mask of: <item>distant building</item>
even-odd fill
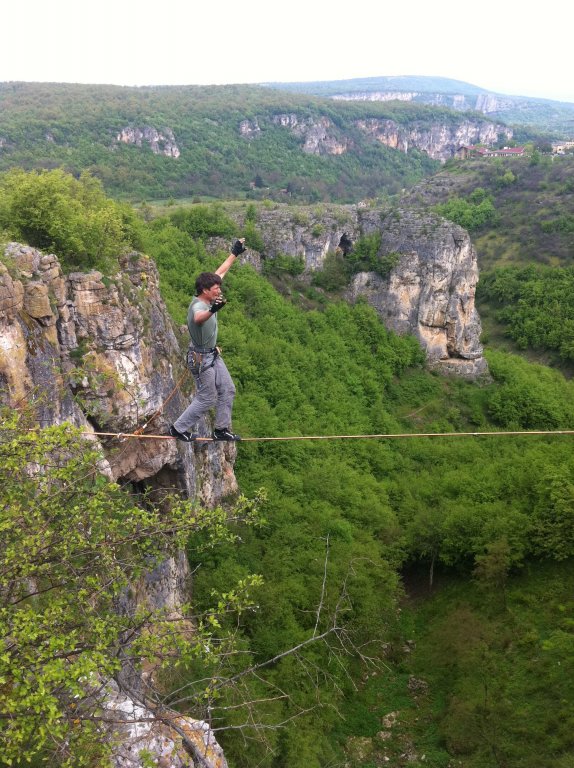
[[[490,149],[486,147],[477,145],[466,145],[460,147],[455,153],[455,157],[462,159],[468,159],[474,157],[489,157],[512,156],[521,156],[525,155],[525,147],[514,147],[512,148],[506,147],[502,149]]]
[[[552,152],[555,154],[564,154],[568,151],[572,151],[574,148],[574,141],[563,141],[565,142],[557,143],[552,145]]]
[[[488,152],[488,148],[480,145],[463,145],[455,152],[455,156],[462,159],[467,159],[474,156],[481,156]]]
[[[497,157],[504,156],[523,156],[525,153],[525,147],[505,147],[501,149],[492,150],[488,150],[486,154],[489,156],[493,156]]]

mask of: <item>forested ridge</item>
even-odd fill
[[[237,198],[271,196],[310,202],[320,200],[352,202],[386,192],[393,194],[436,170],[438,163],[413,149],[407,154],[390,149],[355,128],[355,120],[369,118],[390,119],[401,125],[416,125],[423,128],[438,122],[455,125],[462,117],[449,110],[413,104],[339,103],[330,100],[255,86],[178,86],[129,88],[125,87],[54,84],[0,83],[0,171],[19,165],[27,169],[61,167],[76,175],[86,169],[101,180],[108,194],[134,201],[174,198]],[[335,139],[344,136],[350,149],[342,155],[314,155],[301,152],[301,138],[272,121],[277,114],[296,114],[299,121],[329,119]],[[119,133],[127,127],[143,129],[149,127],[161,134],[171,130],[181,154],[176,158],[154,153],[146,142],[140,147],[116,141]],[[253,141],[240,135],[240,122],[256,120],[260,130]],[[473,121],[488,122],[482,115],[473,114]]]
[[[560,373],[500,349],[485,347],[493,382],[477,384],[443,378],[428,372],[417,341],[386,332],[372,309],[360,301],[354,308],[319,286],[306,285],[288,272],[273,284],[249,267],[236,265],[226,278],[227,305],[221,320],[221,344],[238,389],[234,428],[243,435],[375,434],[419,432],[453,433],[452,438],[240,444],[235,469],[242,492],[251,497],[265,487],[264,521],[256,527],[234,522],[224,536],[220,517],[193,532],[188,553],[194,568],[194,610],[209,618],[215,593],[233,595],[234,585],[251,583],[256,592],[239,619],[218,615],[218,626],[237,642],[242,653],[235,669],[262,662],[336,625],[337,632],[262,670],[256,679],[222,692],[210,712],[218,726],[232,727],[217,733],[231,766],[303,767],[348,764],[356,768],[384,764],[477,768],[501,766],[564,768],[573,758],[574,702],[569,681],[574,647],[573,558],[574,468],[571,436],[457,437],[454,432],[573,429],[574,387]],[[222,256],[205,247],[210,237],[256,236],[257,209],[248,215],[249,229],[241,233],[218,206],[200,206],[144,221],[128,206],[111,201],[89,176],[78,181],[58,171],[40,176],[12,172],[0,183],[0,223],[5,239],[21,239],[58,252],[67,270],[94,266],[114,275],[114,248],[137,247],[157,261],[165,299],[176,323],[184,322],[196,272],[217,267]],[[62,668],[51,666],[39,689],[23,655],[17,668],[9,656],[2,659],[1,707],[13,707],[12,751],[57,762],[52,743],[72,745],[71,765],[103,764],[93,742],[93,727],[58,718],[50,687],[63,685]],[[179,690],[220,669],[218,658],[197,650],[165,675],[166,690]],[[76,674],[95,668],[108,669],[99,625],[59,626],[99,643]],[[15,483],[18,460],[31,447],[4,441],[5,483]],[[33,705],[40,714],[50,700],[49,729],[18,728],[20,714]],[[40,607],[49,618],[63,609],[50,589],[27,616]],[[24,485],[9,485],[13,511],[33,486],[33,477]],[[200,683],[184,709],[201,715],[203,690]],[[14,671],[25,676],[30,689],[13,688]],[[57,634],[47,648],[48,658],[63,640]],[[114,501],[102,491],[100,495],[112,511]],[[94,506],[101,532],[101,506]],[[114,525],[124,525],[118,507]]]

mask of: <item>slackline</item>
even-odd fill
[[[514,436],[529,436],[574,435],[574,430],[533,430],[531,431],[455,432],[439,433],[405,433],[346,435],[315,435],[244,437],[236,441],[215,440],[210,437],[198,437],[187,444],[210,442],[260,442],[283,441],[322,440],[378,439],[391,439],[453,437],[491,437]],[[108,432],[93,432],[89,431],[82,434],[122,439],[175,440],[178,438],[166,435]]]

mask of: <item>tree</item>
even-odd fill
[[[9,765],[41,755],[56,764],[71,766],[106,765],[111,743],[101,736],[105,723],[106,681],[114,678],[122,686],[121,671],[127,659],[138,669],[144,663],[158,672],[178,658],[195,658],[208,667],[234,655],[233,634],[222,629],[225,615],[251,607],[250,591],[261,579],[248,576],[214,601],[205,615],[195,615],[184,605],[177,620],[163,611],[136,604],[122,610],[139,577],[157,562],[182,549],[191,533],[204,532],[206,546],[234,538],[228,527],[230,520],[256,521],[256,504],[241,498],[229,512],[220,507],[210,511],[177,497],[147,498],[141,504],[101,474],[102,456],[96,445],[69,424],[37,431],[16,414],[0,416],[0,533],[4,547],[0,563],[0,760]],[[146,706],[154,701],[153,684],[146,696]],[[202,703],[199,695],[194,704],[186,700],[187,710]]]
[[[574,555],[574,484],[572,480],[572,465],[570,464],[549,471],[540,485],[537,502],[534,507],[533,520],[533,535],[534,551],[538,554],[558,560],[564,560]]]
[[[15,169],[0,178],[0,225],[12,236],[40,249],[55,251],[67,268],[98,268],[104,271],[114,271],[119,253],[127,247],[140,247],[138,219],[133,209],[115,202],[106,197],[98,180],[85,173],[77,179],[61,170],[31,172]]]
[[[487,545],[485,554],[475,556],[475,564],[474,575],[480,585],[484,588],[493,592],[495,596],[500,596],[502,600],[503,609],[506,610],[506,585],[511,562],[511,550],[506,536],[499,539]]]

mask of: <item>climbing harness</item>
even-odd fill
[[[217,359],[220,355],[220,349],[217,347],[209,348],[190,345],[188,349],[186,359],[187,367],[192,374],[199,377],[202,372],[214,366]],[[212,361],[204,366],[204,360],[206,356],[213,354],[213,358]]]
[[[221,351],[219,347],[210,348],[202,347],[195,347],[190,344],[186,356],[186,368],[184,372],[169,395],[159,408],[154,412],[144,425],[134,430],[131,436],[142,436],[144,432],[148,427],[163,411],[165,407],[181,386],[189,372],[193,375],[199,377],[202,372],[214,366],[217,358],[221,355]],[[204,366],[203,363],[205,356],[213,353],[213,358],[211,362]],[[128,434],[122,434],[122,438],[128,437]]]

